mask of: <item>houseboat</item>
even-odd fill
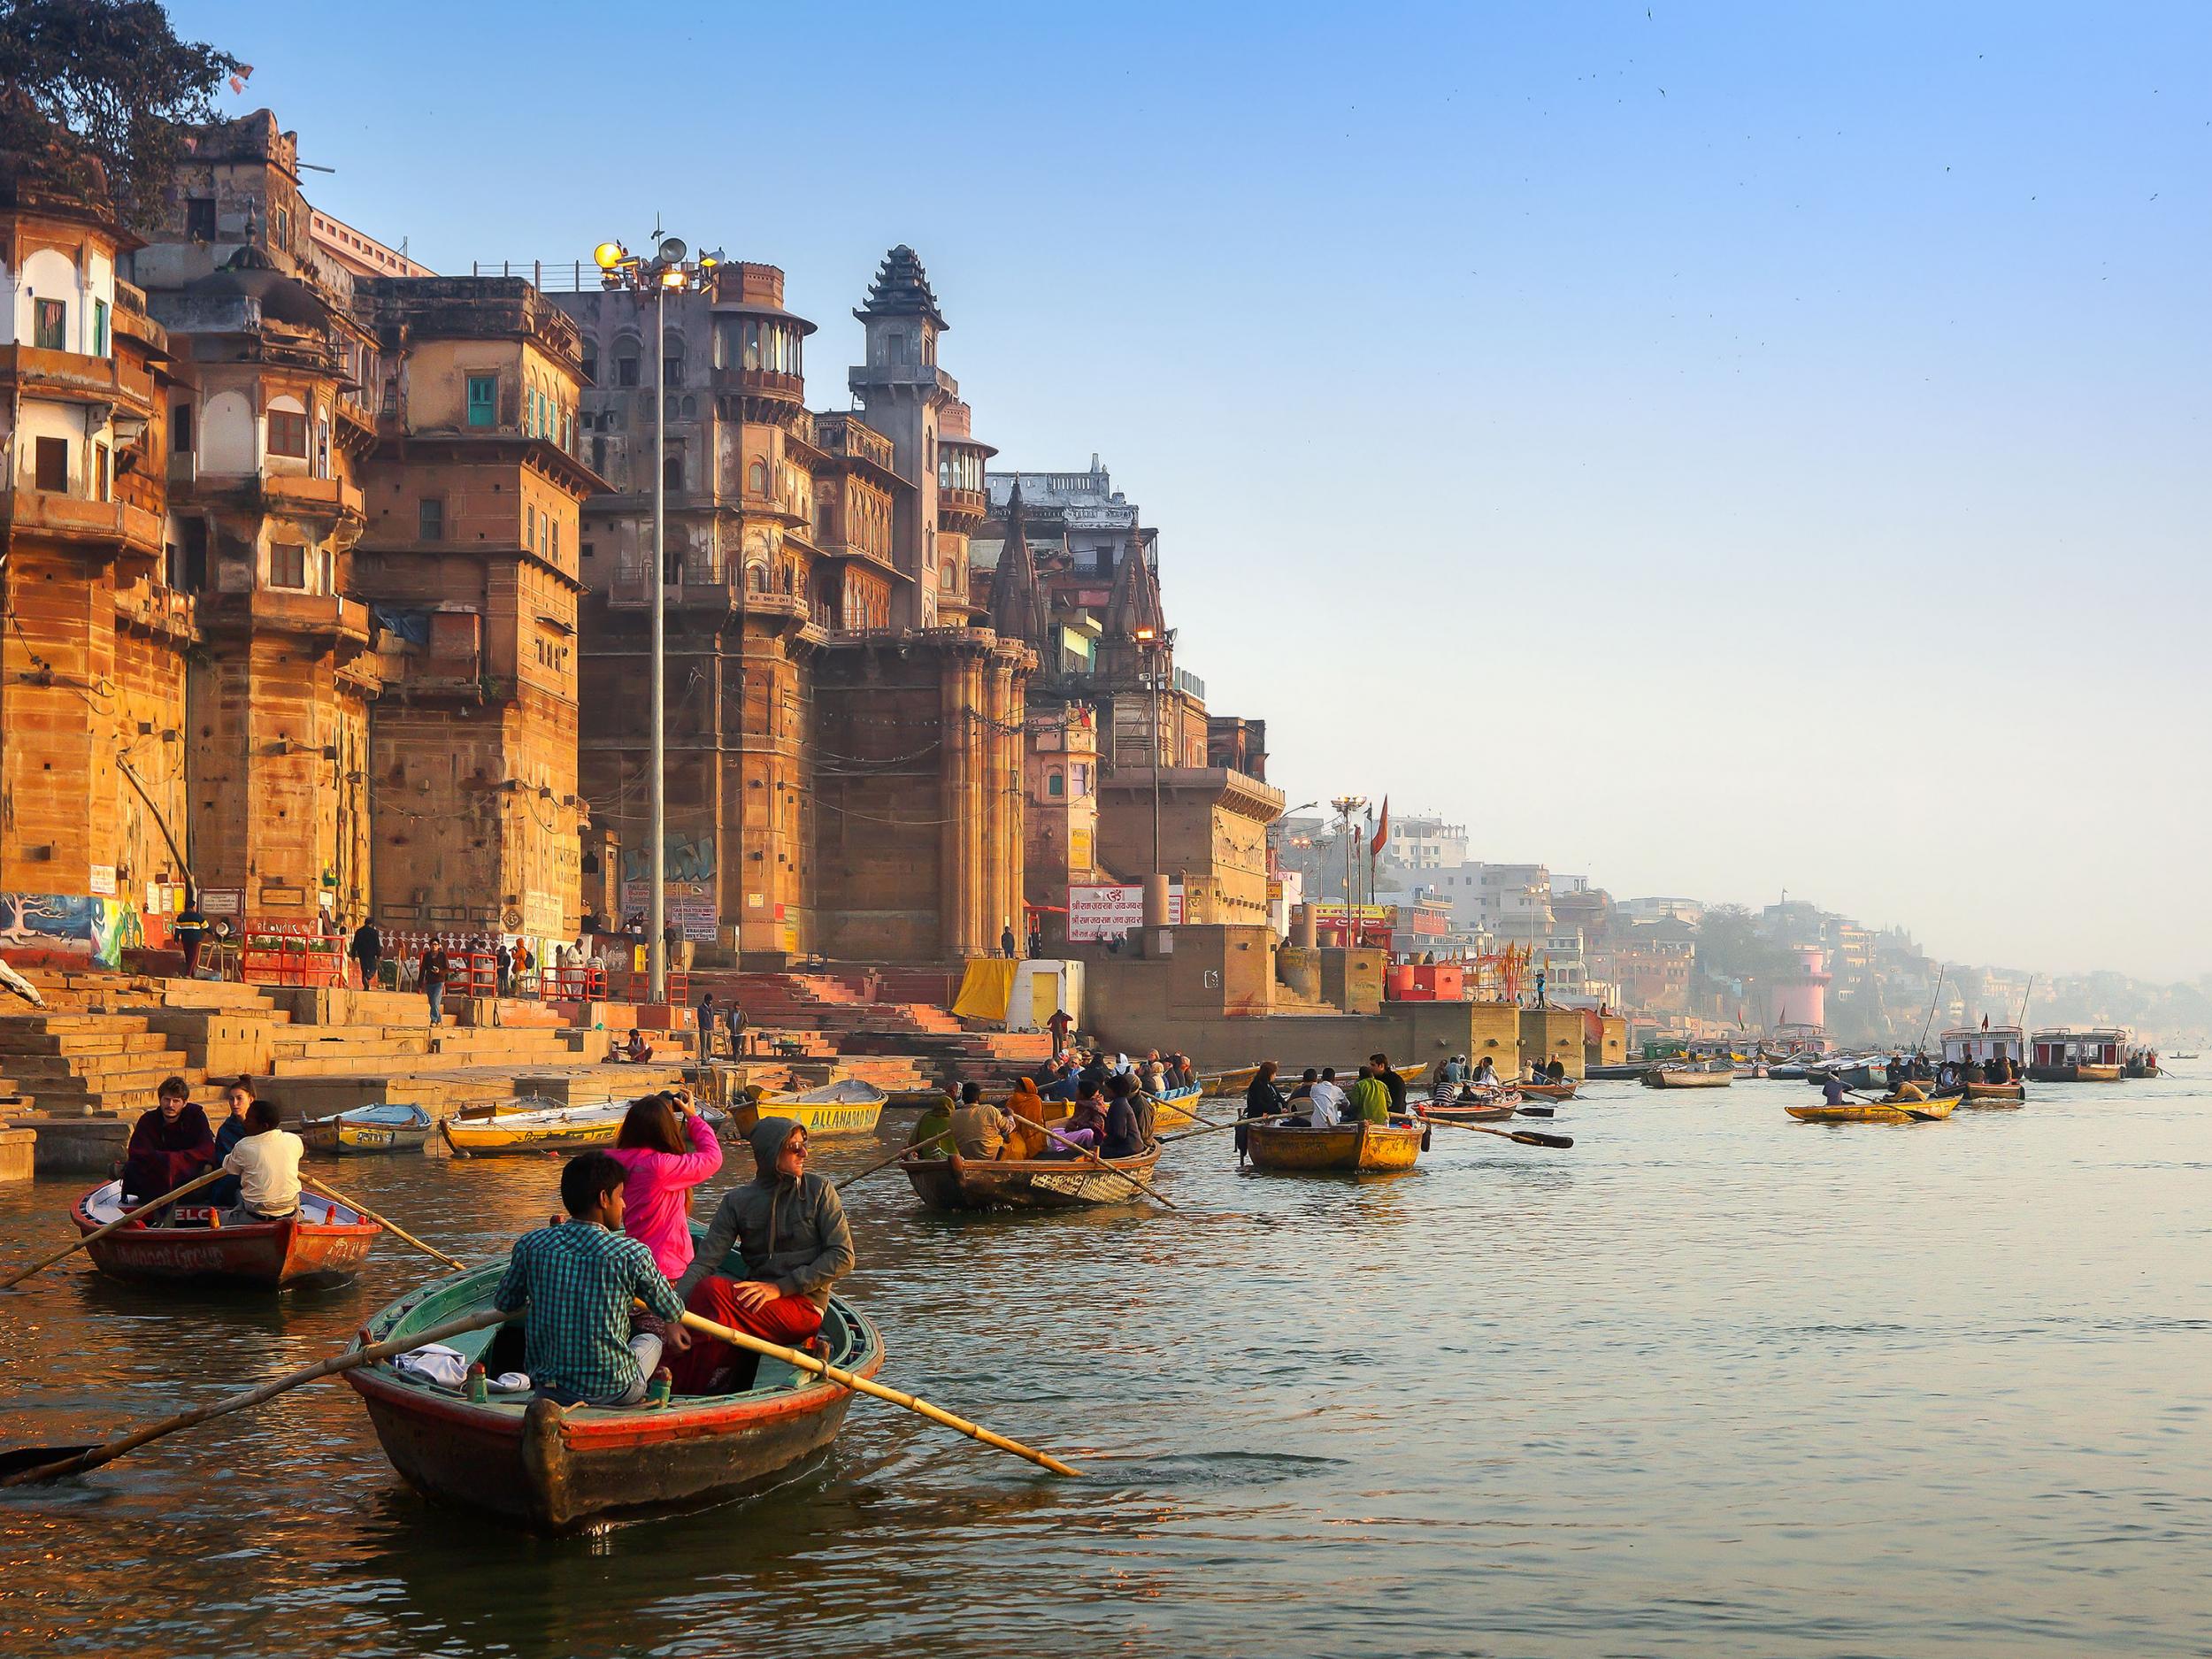
[[[2125,1028],[2039,1030],[2032,1033],[2028,1076],[2032,1080],[2042,1082],[2117,1082],[2122,1075],[2122,1056],[2129,1039]]]

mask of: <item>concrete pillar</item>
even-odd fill
[[[1148,931],[1170,926],[1170,879],[1164,872],[1155,872],[1143,877],[1143,925]]]
[[[1314,909],[1310,902],[1302,902],[1294,908],[1292,921],[1292,942],[1299,950],[1311,952],[1317,948],[1317,927]]]

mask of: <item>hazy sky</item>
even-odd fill
[[[1290,803],[1349,789],[1463,819],[1479,857],[1543,860],[1612,889],[1763,902],[1782,889],[1873,922],[1909,924],[1938,956],[2062,971],[2104,965],[2163,978],[2212,971],[2207,667],[2212,6],[1912,4],[1035,7],[390,4],[358,9],[183,2],[177,23],[257,65],[240,111],[266,104],[300,132],[311,199],[448,272],[479,259],[568,259],[653,224],[789,272],[791,306],[823,325],[810,348],[810,401],[838,407],[859,330],[847,315],[889,244],[918,249],[954,328],[941,351],[1004,466],[1083,466],[1095,449],[1161,532],[1167,611],[1216,710],[1263,716]]]

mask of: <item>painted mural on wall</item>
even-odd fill
[[[664,837],[664,879],[671,881],[712,883],[716,872],[715,843],[710,836],[687,839],[672,833]],[[622,876],[625,882],[649,881],[649,849],[625,847],[622,853]]]
[[[58,895],[0,894],[0,948],[82,954],[108,967],[119,969],[123,949],[142,948],[146,941],[139,911],[118,898]]]

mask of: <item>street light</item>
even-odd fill
[[[650,589],[650,681],[649,995],[654,1004],[667,1003],[665,876],[665,815],[664,693],[665,684],[665,304],[667,294],[708,280],[721,256],[703,254],[692,261],[687,243],[674,236],[663,237],[657,224],[653,235],[655,252],[649,257],[633,254],[618,240],[599,243],[592,255],[605,289],[653,293],[656,332],[652,558]]]

